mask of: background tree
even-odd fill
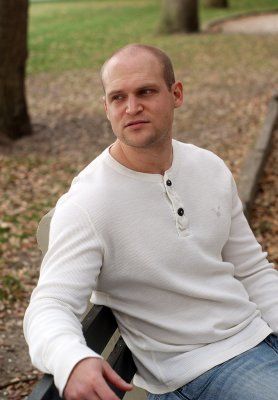
[[[183,32],[191,33],[199,31],[199,23],[198,4],[198,0],[162,0],[161,16],[160,27],[160,31],[164,33]]]
[[[210,7],[229,8],[229,1],[227,0],[203,0],[205,6]]]
[[[10,139],[16,139],[29,134],[32,132],[25,95],[25,68],[27,57],[27,37],[28,15],[28,0],[0,0],[0,101],[0,141],[4,142]]]

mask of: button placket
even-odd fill
[[[181,201],[181,200],[175,190],[174,187],[173,181],[168,176],[164,176],[164,186],[168,197],[171,203],[175,221],[176,222],[176,226],[178,231],[181,236],[186,236],[188,235],[187,231],[188,225],[188,219],[185,215],[185,211],[184,206]]]

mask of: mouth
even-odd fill
[[[133,120],[135,121],[131,121],[126,124],[125,123],[125,128],[130,127],[140,127],[145,124],[147,124],[150,122],[146,120]]]

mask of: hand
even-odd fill
[[[73,369],[66,384],[63,395],[65,400],[119,400],[107,383],[110,382],[122,391],[128,391],[132,390],[132,385],[125,382],[110,366],[106,361],[100,358],[92,358],[94,357],[81,360]]]

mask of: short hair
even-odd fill
[[[101,79],[103,84],[103,75],[106,67],[110,60],[119,54],[120,54],[129,50],[134,50],[139,49],[144,50],[152,54],[158,61],[162,67],[163,76],[166,84],[170,91],[172,86],[175,82],[175,76],[172,62],[168,55],[165,52],[158,48],[153,46],[142,44],[130,44],[113,53],[110,57],[106,60],[101,69]]]

